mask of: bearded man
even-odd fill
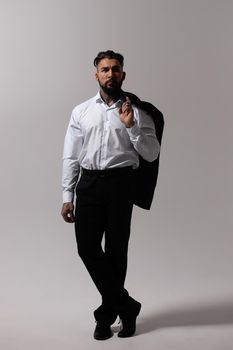
[[[160,144],[156,136],[155,125],[150,115],[132,103],[129,97],[121,88],[127,74],[123,71],[124,57],[120,54],[110,50],[104,52],[100,52],[94,60],[96,71],[95,76],[100,88],[97,95],[75,107],[72,113],[65,139],[63,158],[63,204],[61,214],[66,222],[75,223],[75,230],[78,252],[102,298],[102,304],[93,312],[96,323],[94,334],[94,339],[101,340],[110,338],[113,334],[111,326],[119,315],[122,325],[118,337],[132,337],[136,330],[136,320],[141,308],[141,303],[137,301],[131,296],[124,286],[127,268],[127,257],[134,192],[138,189],[134,187],[134,173],[139,165],[139,156],[147,162],[153,162],[158,158],[160,150]],[[74,197],[77,201],[74,207]]]

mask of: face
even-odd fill
[[[120,89],[125,78],[125,72],[123,72],[123,68],[120,64],[118,60],[105,58],[100,61],[97,67],[96,78],[102,90],[106,93],[110,95],[117,93]]]

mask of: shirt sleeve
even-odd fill
[[[156,133],[154,123],[151,117],[142,110],[133,106],[135,123],[131,128],[127,128],[128,133],[131,141],[135,149],[142,158],[149,162],[154,161],[158,157],[160,150],[160,145],[156,136]]]
[[[64,143],[63,156],[62,179],[63,203],[72,202],[74,198],[74,192],[76,184],[78,179],[80,168],[79,162],[78,160],[80,151],[82,147],[83,141],[83,137],[82,132],[80,126],[78,122],[78,113],[75,109],[71,115],[70,121],[67,130]]]

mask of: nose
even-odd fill
[[[113,75],[113,70],[111,69],[109,69],[108,74],[109,77],[112,77]]]

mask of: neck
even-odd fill
[[[105,92],[101,89],[100,90],[100,94],[102,98],[108,106],[111,106],[112,105],[119,100],[119,99],[123,94],[122,90],[120,90],[113,94],[109,94]]]

